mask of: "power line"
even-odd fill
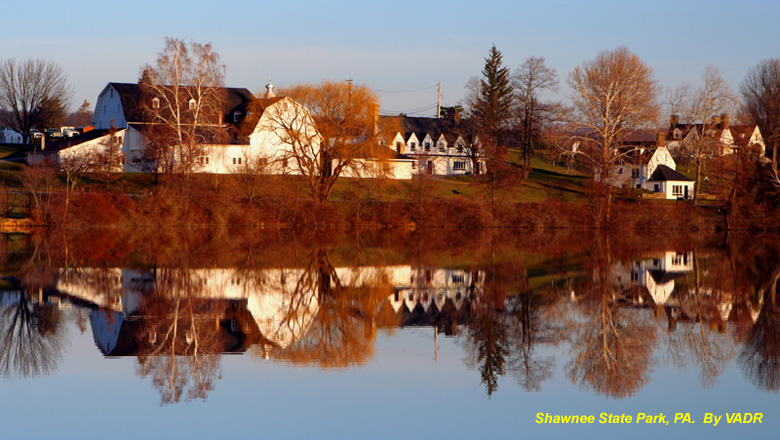
[[[431,104],[429,105],[412,109],[396,111],[394,110],[382,110],[382,113],[386,115],[402,114],[411,114],[418,113],[430,110],[433,110],[437,108],[437,104]]]

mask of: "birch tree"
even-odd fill
[[[593,173],[598,191],[597,222],[604,226],[609,220],[613,194],[609,182],[612,166],[631,152],[622,148],[623,140],[634,131],[651,125],[656,121],[659,113],[657,98],[659,91],[652,68],[625,47],[621,46],[613,50],[600,52],[595,58],[576,67],[569,75],[568,83],[573,91],[572,101],[575,119],[571,122],[579,134],[580,147],[573,153],[582,158]]]
[[[166,38],[165,48],[159,53],[155,65],[144,65],[141,84],[144,89],[147,118],[152,125],[146,134],[152,146],[153,159],[163,171],[187,174],[197,170],[207,153],[206,145],[215,143],[227,133],[222,120],[222,106],[225,98],[223,86],[225,71],[225,66],[219,62],[219,56],[210,44],[186,43],[179,39]]]

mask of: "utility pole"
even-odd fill
[[[439,82],[438,85],[438,92],[437,105],[437,109],[436,118],[440,118],[441,117],[440,113],[441,107],[441,82]]]

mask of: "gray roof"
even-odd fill
[[[115,83],[113,82],[108,84],[119,93],[126,120],[129,122],[141,122],[145,119],[140,104],[143,100],[144,91],[140,85],[136,83]],[[247,104],[254,98],[247,88],[221,88],[225,93],[225,98],[223,110],[223,114],[227,116],[237,112],[246,113]],[[227,118],[226,121],[233,121]]]
[[[458,136],[462,136],[467,142],[471,140],[471,131],[466,121],[462,120],[457,124],[453,118],[408,117],[410,116],[380,116],[380,127],[384,128],[386,127],[394,131],[399,131],[406,140],[414,132],[420,142],[429,134],[435,143],[443,133],[448,142],[454,142]]]
[[[649,181],[686,181],[691,182],[693,180],[678,172],[665,165],[658,165],[648,180]]]

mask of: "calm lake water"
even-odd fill
[[[0,384],[2,439],[51,438],[402,438],[659,438],[776,438],[780,429],[780,300],[776,293],[780,270],[780,236],[604,236],[590,232],[506,233],[454,231],[301,234],[238,229],[234,230],[96,231],[1,237],[0,252],[4,280],[0,297]],[[593,416],[593,423],[573,424],[535,423],[546,416]],[[743,420],[760,418],[761,423],[735,423],[734,412]],[[610,417],[632,423],[601,423]],[[709,413],[719,424],[705,422]]]

